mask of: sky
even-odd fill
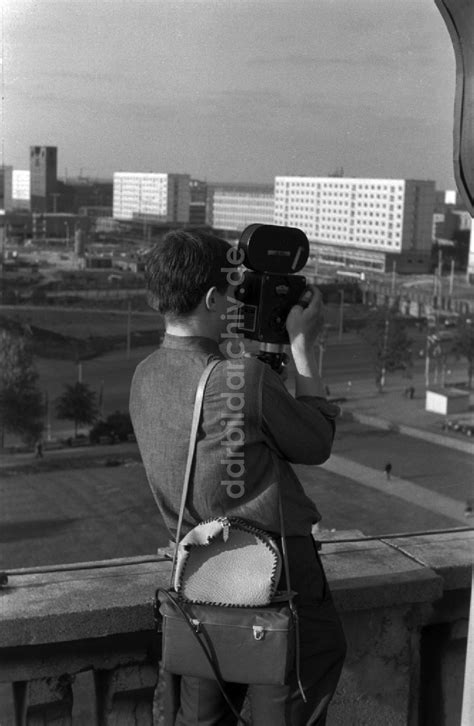
[[[58,176],[110,177],[114,171],[181,172],[206,181],[272,182],[277,174],[326,176],[342,166],[345,176],[434,179],[439,188],[454,188],[452,137],[455,76],[454,54],[449,35],[434,0],[2,0],[2,161],[19,169],[29,169],[29,145],[58,146]]]

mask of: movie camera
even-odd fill
[[[297,302],[305,307],[311,299],[311,292],[307,289],[305,276],[295,274],[305,266],[309,255],[309,242],[304,232],[296,228],[262,224],[252,224],[243,231],[237,247],[244,252],[243,263],[246,268],[242,279],[235,292],[235,296],[241,303],[238,331],[246,338],[261,342],[259,358],[268,363],[277,371],[281,370],[286,358],[283,347],[290,342],[285,323],[290,310]]]

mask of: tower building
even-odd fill
[[[57,211],[57,147],[39,146],[30,146],[30,187],[31,211],[41,213]]]

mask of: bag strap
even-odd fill
[[[306,704],[307,700],[301,680],[300,665],[300,643],[299,620],[297,609],[295,605],[293,592],[291,586],[290,573],[284,523],[282,501],[280,487],[278,492],[279,506],[279,511],[281,534],[281,541],[286,583],[288,596],[288,601],[294,624],[295,630],[295,660],[296,678],[298,686],[302,699]]]
[[[222,359],[217,359],[210,362],[204,370],[200,378],[197,389],[195,399],[186,466],[176,534],[176,543],[173,558],[170,581],[170,588],[173,588],[174,577],[177,561],[178,547],[181,536],[181,532],[192,467],[194,456],[203,402],[205,387],[212,371]]]
[[[181,532],[195,451],[199,426],[202,410],[205,387],[212,372],[221,359],[210,361],[204,370],[200,378],[196,392],[185,473],[176,535],[176,539],[170,578],[170,589],[173,588],[174,578],[177,562],[178,548],[181,536]],[[296,676],[299,689],[304,702],[307,702],[300,678],[300,647],[298,613],[294,603],[294,597],[292,592],[284,523],[281,493],[279,487],[278,492],[282,551],[289,604],[295,625],[296,651]],[[212,658],[208,656],[220,687],[227,701],[227,696],[219,680],[217,670]]]

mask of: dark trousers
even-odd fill
[[[292,675],[287,686],[275,686],[247,685],[228,683],[226,690],[236,709],[240,710],[247,692],[250,700],[253,726],[325,726],[327,709],[336,688],[342,668],[346,650],[345,639],[339,617],[335,609],[322,566],[312,537],[287,537],[288,556],[292,589],[299,593],[296,602],[299,616],[300,636],[300,674],[307,702],[303,701],[296,682],[296,673]],[[212,680],[167,675],[166,694],[166,726],[234,726],[237,722],[226,703],[216,682]],[[279,587],[285,587],[283,576]]]

